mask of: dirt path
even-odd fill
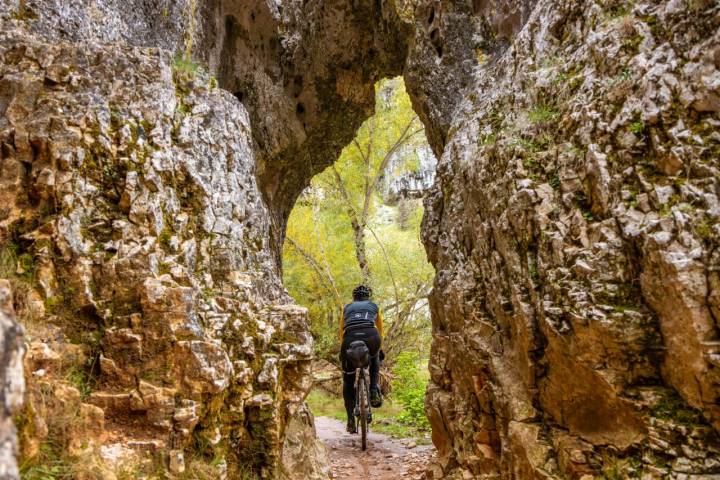
[[[432,446],[416,446],[410,439],[404,440],[394,439],[386,435],[370,432],[368,445],[368,449],[364,452],[360,449],[360,436],[346,433],[344,423],[337,420],[325,417],[315,417],[315,423],[318,436],[327,446],[332,465],[333,479],[362,479],[385,480],[409,479],[416,480],[423,479],[426,464],[432,453]]]

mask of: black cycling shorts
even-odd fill
[[[348,372],[349,368],[346,364],[346,358],[345,356],[346,350],[350,343],[359,340],[364,341],[368,347],[371,357],[377,356],[381,345],[381,339],[378,330],[374,327],[363,327],[359,328],[349,328],[344,331],[343,337],[343,341],[341,346],[340,355],[343,370]]]

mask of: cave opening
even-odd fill
[[[382,351],[386,354],[380,370],[379,385],[386,399],[384,406],[372,413],[378,419],[373,430],[429,443],[429,425],[422,405],[429,375],[427,369],[431,339],[431,324],[428,300],[435,273],[421,241],[420,227],[423,215],[423,197],[434,181],[436,161],[425,135],[424,127],[413,110],[402,77],[380,80],[375,86],[375,113],[362,124],[352,141],[343,149],[335,163],[313,177],[309,185],[298,198],[288,220],[282,258],[284,285],[295,301],[308,309],[309,322],[315,345],[314,386],[308,397],[308,404],[316,417],[345,420],[342,392],[342,372],[339,361],[341,320],[344,306],[352,301],[352,289],[361,284],[372,287],[372,299],[380,309],[383,325]]]

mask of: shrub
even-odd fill
[[[429,423],[424,411],[424,400],[427,380],[421,377],[418,367],[418,356],[417,352],[409,351],[398,354],[394,369],[395,378],[392,383],[394,396],[403,407],[403,411],[398,416],[398,421],[405,424],[414,426],[419,429],[429,429]]]
[[[17,269],[18,253],[18,247],[15,243],[7,242],[0,245],[0,277],[5,278],[9,278],[15,275]]]
[[[632,133],[637,134],[641,134],[645,131],[645,126],[643,122],[641,121],[636,121],[636,122],[631,123],[629,128]]]

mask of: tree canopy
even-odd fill
[[[385,198],[388,181],[419,169],[418,149],[427,147],[422,125],[413,111],[401,79],[379,81],[376,87],[376,113],[361,126],[352,142],[344,149],[336,163],[315,177],[310,186],[300,197],[289,219],[283,258],[285,284],[292,297],[308,308],[318,355],[333,359],[338,348],[338,327],[343,305],[351,300],[351,290],[360,283],[370,285],[387,324],[386,329],[385,348],[390,363],[397,353],[411,346],[425,350],[429,337],[429,323],[426,298],[432,281],[432,267],[427,261],[419,236],[422,209],[420,200],[408,199],[393,204]]]

